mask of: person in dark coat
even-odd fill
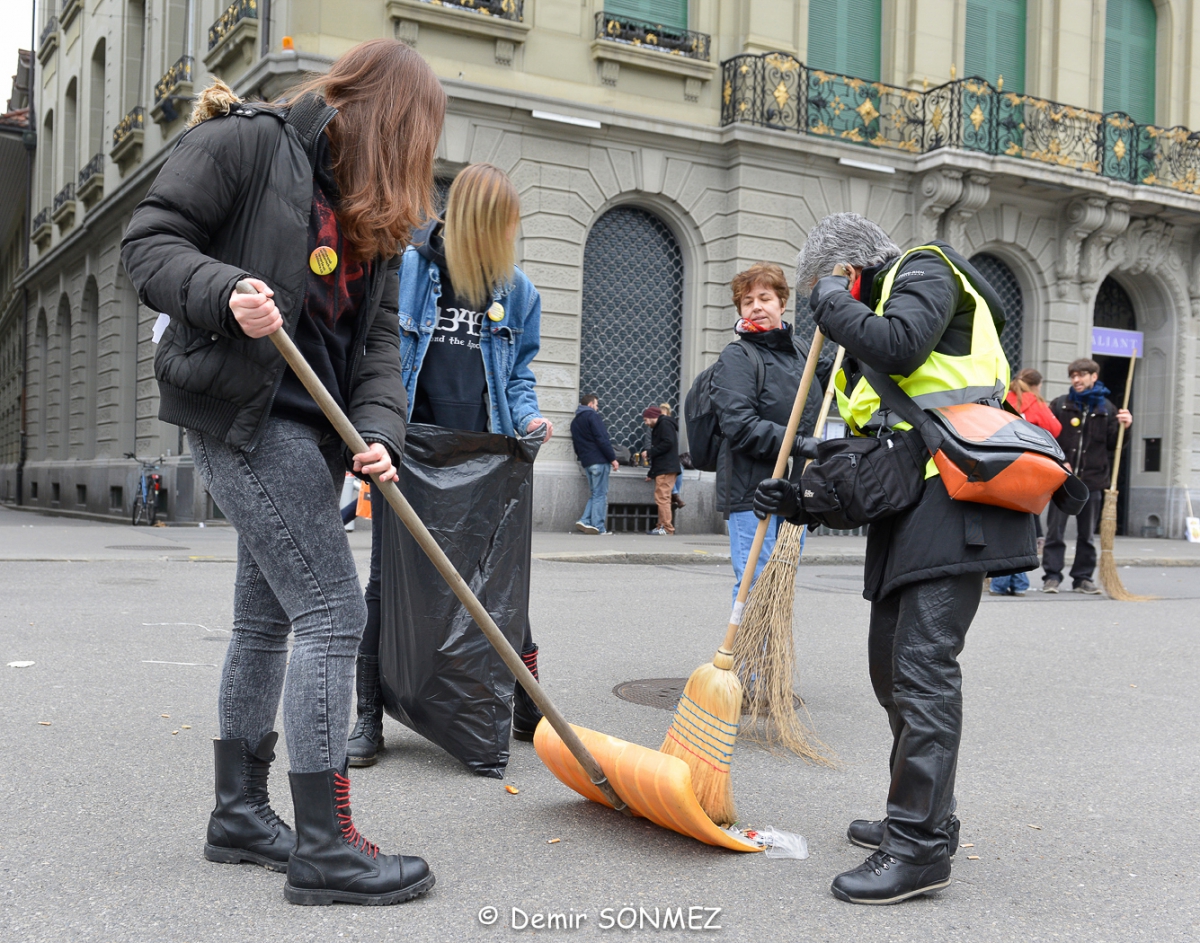
[[[948,886],[958,835],[954,790],[962,721],[961,671],[957,660],[982,595],[983,575],[1032,569],[1037,562],[1033,514],[951,500],[939,474],[927,475],[923,495],[910,510],[870,525],[863,594],[872,603],[867,651],[874,694],[887,713],[892,736],[886,818],[851,822],[847,836],[852,843],[875,850],[861,867],[836,876],[831,889],[840,900],[866,904],[891,903]],[[857,214],[843,213],[825,218],[810,232],[797,262],[797,286],[812,290],[810,305],[822,332],[846,348],[845,366],[837,381],[839,409],[852,430],[868,435],[887,421],[858,364],[892,375],[903,388],[917,376],[936,381],[941,370],[943,400],[1000,402],[1008,385],[1008,367],[998,340],[1004,317],[1000,300],[975,269],[951,247],[938,243],[903,254],[877,225]],[[797,487],[782,479],[760,485],[754,506],[761,513],[782,513],[798,523],[806,522]],[[955,376],[974,376],[981,385],[958,386]]]
[[[809,346],[797,342],[791,325],[782,319],[791,292],[781,267],[761,262],[735,276],[731,284],[734,307],[739,316],[735,326],[736,339],[723,349],[712,372],[712,396],[722,437],[716,472],[717,508],[726,518],[734,577],[732,596],[736,598],[758,522],[753,513],[754,494],[758,484],[772,475],[804,369]],[[797,472],[804,458],[815,456],[816,439],[810,437],[823,399],[820,384],[814,380],[808,395],[793,452]],[[776,540],[779,518],[772,516],[753,577],[757,579],[770,556]]]
[[[352,825],[345,750],[356,653],[367,615],[359,580],[337,504],[346,470],[394,481],[406,430],[397,320],[397,254],[418,219],[431,210],[432,168],[447,101],[435,75],[421,57],[397,40],[377,40],[356,46],[281,103],[242,103],[219,81],[198,97],[191,121],[130,220],[122,245],[122,262],[143,304],[170,317],[155,358],[162,420],[186,427],[191,451],[205,485],[239,535],[232,635],[221,676],[215,749],[216,800],[203,853],[213,862],[258,864],[287,874],[284,897],[296,904],[395,904],[424,893],[435,882],[425,860],[382,853]],[[371,447],[351,457],[316,404],[267,336],[283,328]],[[296,828],[294,833],[271,808],[267,787],[281,694]],[[244,279],[255,292],[234,291]]]
[[[590,496],[581,517],[575,524],[576,530],[584,534],[601,535],[606,533],[607,496],[610,471],[615,471],[620,467],[610,440],[607,428],[598,411],[598,397],[594,394],[583,394],[570,427],[574,451],[583,468],[588,480]]]
[[[1116,446],[1120,424],[1128,428],[1133,418],[1127,409],[1118,409],[1108,397],[1111,391],[1099,380],[1099,364],[1088,358],[1080,358],[1069,364],[1068,371],[1072,389],[1052,402],[1049,408],[1062,427],[1057,439],[1063,450],[1070,468],[1089,487],[1089,500],[1077,517],[1077,537],[1075,558],[1070,572],[1074,591],[1094,595],[1102,592],[1093,579],[1096,560],[1095,535],[1103,503],[1103,493],[1110,485],[1110,456]],[[1057,593],[1062,582],[1065,551],[1064,531],[1069,516],[1052,503],[1047,510],[1047,533],[1042,562],[1044,572],[1043,593]]]
[[[658,513],[657,527],[649,531],[653,535],[674,535],[672,492],[680,469],[677,420],[657,406],[649,406],[643,412],[643,421],[651,430],[651,444],[646,456],[650,462],[647,479],[655,482],[654,494]]]

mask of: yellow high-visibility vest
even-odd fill
[[[919,251],[933,251],[945,261],[964,289],[975,300],[970,353],[964,356],[953,356],[934,351],[910,376],[892,376],[898,385],[924,409],[982,401],[991,398],[1003,400],[1009,384],[1010,370],[988,304],[966,277],[938,246],[927,245],[909,249],[886,274],[880,299],[875,310],[876,316],[882,316],[897,274],[905,257]],[[880,397],[864,377],[860,377],[851,391],[846,390],[846,374],[843,368],[834,379],[839,412],[853,434],[866,434],[863,430],[880,425]],[[928,464],[926,477],[933,477],[937,472],[931,458]],[[889,422],[896,429],[909,429],[909,425],[901,421]]]

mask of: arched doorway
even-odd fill
[[[642,410],[649,405],[667,401],[678,416],[681,373],[683,286],[683,255],[675,236],[660,218],[639,207],[617,206],[599,217],[588,236],[584,256],[581,340],[580,393],[596,393],[613,443],[641,449],[643,437]]]
[[[1096,297],[1093,312],[1093,326],[1133,331],[1138,329],[1135,307],[1129,293],[1111,276],[1103,280]],[[1128,379],[1129,363],[1128,358],[1100,355],[1093,355],[1100,368],[1099,382],[1103,383],[1111,392],[1109,397],[1119,408],[1122,404]],[[1127,519],[1129,502],[1131,466],[1130,455],[1131,437],[1127,435],[1124,441],[1121,466],[1118,473],[1118,534],[1127,534]],[[1130,409],[1135,408],[1131,390]]]
[[[973,256],[969,260],[998,294],[1003,305],[1006,321],[1000,340],[1012,372],[1016,372],[1021,368],[1023,360],[1023,327],[1024,315],[1023,296],[1019,282],[1009,266],[1002,259],[987,253],[980,253]]]

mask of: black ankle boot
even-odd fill
[[[290,773],[290,780],[296,819],[297,842],[289,862],[284,894],[289,903],[305,905],[326,905],[340,902],[364,905],[387,905],[401,903],[426,892],[434,885],[435,879],[424,860],[418,857],[380,854],[377,846],[361,835],[353,824],[350,803],[350,781],[334,768],[315,773]]]
[[[382,693],[380,683],[379,659],[360,655],[357,660],[356,684],[357,694],[357,721],[347,741],[347,761],[350,766],[359,767],[374,765],[377,760],[377,753],[384,750]]]
[[[215,763],[216,805],[210,817],[204,853],[207,860],[223,863],[255,863],[273,871],[286,872],[288,860],[295,843],[295,835],[270,806],[267,782],[278,734],[272,731],[252,750],[248,741],[242,738],[214,741]]]
[[[897,903],[906,899],[946,887],[950,884],[951,865],[948,857],[924,864],[913,864],[900,861],[888,853],[876,851],[858,868],[839,874],[832,882],[831,891],[839,900],[859,904],[883,905]]]
[[[850,823],[847,832],[847,837],[852,844],[873,850],[878,849],[886,830],[887,819],[883,820],[855,820]],[[948,851],[950,857],[954,857],[959,846],[960,821],[952,814],[947,825],[947,830],[949,834]]]
[[[536,728],[543,716],[540,710],[521,685],[517,683],[514,695],[512,734],[515,739],[528,742],[533,741]],[[521,653],[521,658],[536,681],[539,677],[538,666],[538,646],[535,644]]]

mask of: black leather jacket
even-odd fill
[[[131,219],[122,242],[122,261],[143,305],[172,317],[154,357],[162,420],[208,433],[235,447],[252,450],[267,418],[286,365],[269,338],[250,339],[242,332],[227,304],[237,280],[251,275],[269,284],[289,335],[293,335],[303,305],[308,261],[308,223],[312,203],[315,142],[337,111],[311,95],[284,112],[266,105],[235,104],[229,115],[206,120],[184,134]],[[399,362],[398,255],[389,261],[376,258],[347,369],[349,385],[348,416],[366,440],[383,443],[398,461],[404,445],[406,400]]]

